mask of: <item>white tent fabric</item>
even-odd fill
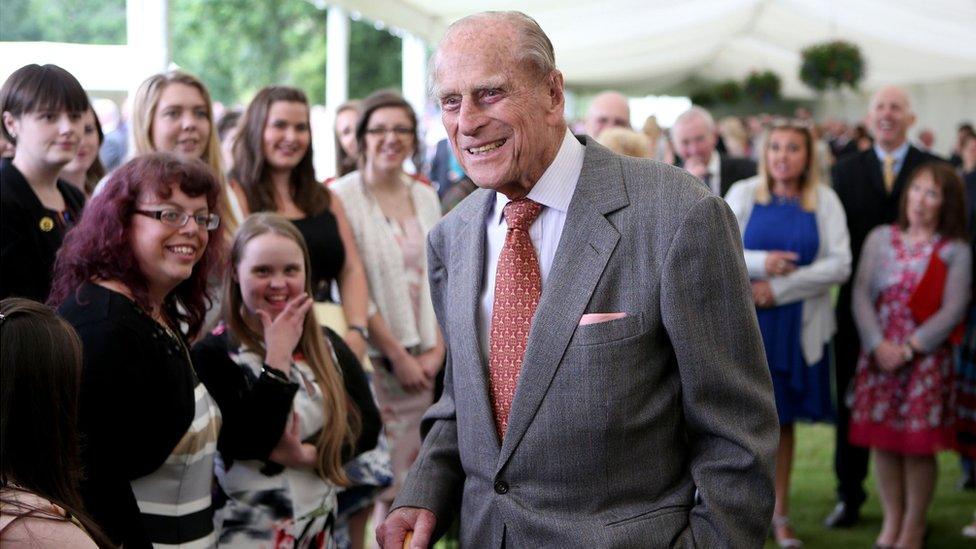
[[[752,70],[773,70],[782,78],[784,96],[812,98],[815,94],[798,79],[801,48],[830,39],[842,39],[858,43],[866,59],[867,69],[863,87],[870,89],[886,84],[918,84],[976,77],[976,0],[744,0],[531,0],[509,1],[469,0],[340,0],[335,3],[367,17],[404,30],[435,43],[449,23],[468,14],[486,10],[517,9],[535,17],[554,43],[558,63],[571,87],[586,89],[616,87],[636,93],[662,93],[694,77],[709,80],[730,78],[741,79]]]

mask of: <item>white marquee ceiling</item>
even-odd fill
[[[334,3],[435,43],[453,20],[483,10],[522,10],[536,19],[554,43],[557,61],[571,87],[594,89],[616,87],[638,93],[661,93],[694,79],[741,79],[752,70],[774,70],[783,80],[784,95],[809,98],[812,92],[798,80],[801,48],[833,38],[857,42],[866,58],[867,69],[863,87],[870,89],[885,84],[918,84],[976,77],[976,0],[522,0],[518,1],[396,0],[340,0]]]

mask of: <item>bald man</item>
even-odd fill
[[[748,158],[735,158],[722,155],[716,150],[717,142],[717,134],[714,119],[708,111],[698,106],[694,106],[677,117],[671,129],[672,146],[679,160],[678,165],[699,179],[716,195],[724,196],[733,183],[757,175],[757,164]]]
[[[627,98],[619,92],[613,91],[604,91],[594,97],[590,104],[584,124],[586,134],[595,139],[599,137],[600,133],[604,130],[611,127],[620,127],[631,129],[629,104]]]
[[[913,170],[924,162],[941,159],[909,145],[908,132],[915,121],[910,99],[904,90],[890,86],[881,89],[870,100],[868,116],[868,127],[875,139],[873,148],[840,159],[833,169],[832,176],[834,187],[845,209],[853,258],[852,272],[856,272],[862,246],[867,235],[875,226],[895,222],[901,195]],[[861,506],[867,497],[862,484],[868,468],[868,449],[851,446],[848,439],[849,410],[843,397],[854,374],[860,349],[858,334],[851,312],[852,276],[850,281],[842,286],[836,310],[837,330],[835,341],[836,386],[838,397],[837,436],[835,454],[835,469],[838,479],[838,504],[825,520],[826,527],[850,527],[857,523]]]

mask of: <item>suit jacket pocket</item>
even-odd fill
[[[626,548],[665,547],[672,547],[683,531],[688,528],[690,508],[686,506],[668,506],[650,511],[628,518],[608,523],[606,527],[606,534],[610,541],[607,546]]]
[[[616,520],[606,523],[607,527],[623,526],[654,519],[659,517],[676,513],[682,513],[688,515],[690,508],[684,505],[668,505],[670,506],[661,507],[646,511],[630,517]]]
[[[642,317],[637,314],[627,313],[627,317],[609,321],[577,326],[573,336],[569,343],[570,346],[580,346],[600,344],[629,338],[640,333],[642,326]]]

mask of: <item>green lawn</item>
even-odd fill
[[[881,512],[873,475],[865,483],[870,497],[862,510],[862,522],[853,529],[827,530],[820,523],[835,504],[835,480],[832,467],[834,432],[832,425],[797,425],[797,447],[791,489],[791,518],[798,536],[808,549],[827,548],[870,548],[880,528]],[[934,501],[929,511],[930,535],[927,547],[932,549],[976,547],[976,543],[961,536],[961,529],[970,520],[976,508],[976,497],[973,492],[962,492],[955,489],[961,475],[958,455],[954,453],[944,453],[939,456],[939,474]],[[770,541],[765,546],[772,549],[776,545]]]
[[[871,548],[880,527],[881,515],[873,475],[865,482],[870,497],[862,510],[861,525],[851,529],[827,530],[820,523],[835,505],[835,479],[832,466],[834,439],[834,427],[826,425],[797,425],[797,451],[794,463],[791,506],[791,518],[798,535],[808,549],[829,548]],[[939,476],[934,501],[929,513],[931,532],[927,547],[931,549],[976,548],[976,543],[961,536],[961,529],[970,520],[976,508],[976,497],[973,492],[960,492],[955,487],[961,476],[958,454],[944,453],[939,456]],[[437,544],[436,549],[453,549],[456,545],[442,541]],[[775,544],[770,540],[765,547],[776,548]]]

